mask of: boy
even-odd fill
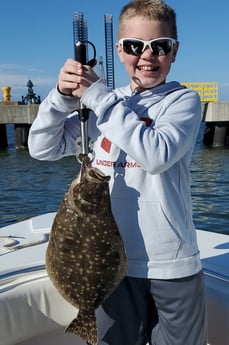
[[[89,66],[83,66],[78,62],[69,58],[60,71],[58,85],[41,104],[38,115],[30,130],[29,143],[30,154],[37,159],[53,160],[76,153],[75,139],[80,136],[78,114],[67,115],[79,108],[79,97],[85,106],[91,110],[89,118],[89,135],[94,143],[94,158],[92,164],[111,176],[110,189],[112,208],[113,213],[125,243],[128,259],[128,271],[127,276],[116,290],[97,311],[97,322],[99,333],[99,344],[120,345],[142,345],[148,343],[154,345],[206,345],[206,325],[204,287],[199,254],[192,217],[192,207],[190,194],[189,165],[198,132],[201,114],[201,106],[198,94],[183,87],[177,82],[165,82],[171,66],[175,60],[179,45],[177,40],[176,17],[174,10],[161,0],[133,0],[123,8],[119,20],[118,40],[116,47],[120,62],[124,64],[130,79],[130,84],[115,90],[108,89]]]

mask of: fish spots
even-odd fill
[[[93,345],[97,345],[97,333],[95,317],[95,310],[116,288],[126,274],[127,266],[127,260],[125,252],[124,244],[111,211],[108,181],[110,179],[102,173],[99,169],[91,167],[83,162],[81,169],[81,178],[76,178],[72,183],[68,191],[64,196],[62,201],[59,207],[51,229],[50,239],[46,254],[46,265],[48,274],[51,280],[57,289],[65,299],[79,310],[77,317],[73,320],[66,329],[66,331],[76,333],[85,341]]]

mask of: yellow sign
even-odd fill
[[[218,102],[218,82],[182,82],[181,84],[191,89],[197,91],[201,99],[201,102]]]

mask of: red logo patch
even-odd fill
[[[104,137],[101,142],[101,145],[102,149],[108,153],[110,153],[111,146],[111,142],[105,137]]]

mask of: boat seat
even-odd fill
[[[56,337],[63,337],[62,344],[83,345],[84,343],[75,335],[65,333],[64,329],[75,316],[76,318],[77,310],[64,300],[53,286],[49,279],[45,270],[21,274],[14,276],[10,276],[0,281],[0,318],[1,330],[0,345],[31,344],[36,344],[49,345],[58,343]]]

